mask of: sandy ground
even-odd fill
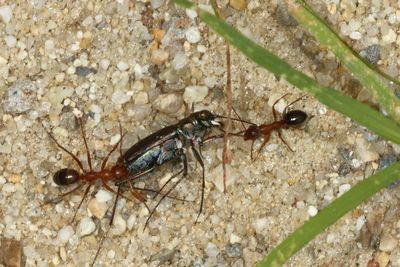
[[[67,197],[57,204],[40,206],[47,200],[56,198],[61,192],[52,181],[53,174],[62,167],[78,168],[77,164],[54,144],[47,134],[46,130],[87,164],[85,148],[73,114],[82,113],[95,168],[100,168],[101,161],[119,138],[119,121],[126,133],[122,149],[127,149],[141,138],[180,119],[194,110],[207,109],[218,114],[226,114],[223,93],[226,72],[224,41],[200,22],[196,15],[161,1],[21,1],[14,3],[2,0],[0,4],[0,88],[2,97],[0,129],[0,227],[3,265],[11,264],[22,253],[27,266],[85,266],[92,262],[110,219],[113,200],[100,202],[112,194],[95,195],[101,188],[101,184],[92,190],[77,214],[75,221],[71,221],[83,193],[83,189]],[[221,159],[223,144],[220,140],[207,144],[203,149],[206,171],[206,195],[204,212],[195,224],[200,199],[201,170],[190,155],[190,174],[172,194],[189,201],[183,202],[172,199],[163,201],[147,227],[142,229],[149,213],[142,203],[123,200],[118,202],[115,223],[101,250],[95,266],[252,266],[306,220],[356,183],[396,160],[397,154],[388,143],[312,99],[307,96],[292,107],[303,110],[313,117],[303,128],[283,131],[284,138],[294,151],[290,151],[274,134],[256,162],[250,160],[250,143],[237,138],[230,139],[234,158],[230,166],[227,193],[221,191]],[[289,261],[288,266],[365,266],[372,258],[382,266],[400,266],[398,188],[385,190],[346,216],[318,237]],[[368,99],[357,83],[336,62],[333,55],[319,46],[299,27],[282,25],[291,23],[280,12],[276,12],[277,2],[251,0],[241,9],[241,1],[234,1],[241,10],[234,9],[224,1],[220,4],[228,22],[299,69],[326,85],[339,88],[360,99]],[[400,10],[397,1],[364,1],[357,6],[351,1],[321,1],[313,5],[358,52],[374,45],[381,55],[378,67],[396,77],[399,51],[396,41],[400,18]],[[281,113],[286,104],[302,95],[298,90],[256,66],[232,48],[232,74],[234,107],[243,118],[258,123],[272,122],[271,104],[286,92],[292,94],[276,106]],[[156,189],[180,168],[179,164],[168,163],[138,183]],[[113,153],[109,166],[116,161],[119,153]],[[157,202],[149,198],[148,205],[152,208]],[[377,55],[368,50],[367,54],[373,58]]]

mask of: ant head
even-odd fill
[[[243,136],[244,140],[253,140],[257,139],[260,135],[260,128],[255,125],[251,125],[245,132]]]
[[[80,175],[78,171],[77,171],[73,169],[65,168],[57,171],[53,176],[53,180],[57,185],[61,186],[68,185],[76,183],[79,179]]]
[[[214,114],[207,110],[202,110],[192,114],[194,118],[194,120],[198,123],[200,123],[207,127],[219,126],[222,124],[214,119],[216,119],[216,117]]]
[[[286,124],[290,126],[298,126],[302,124],[307,120],[308,116],[304,111],[298,110],[294,110],[290,111],[285,114],[283,119]]]

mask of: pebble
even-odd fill
[[[10,193],[14,193],[16,190],[15,185],[11,183],[7,183],[3,185],[2,190],[3,192]]]
[[[229,243],[226,247],[226,253],[228,257],[241,257],[243,254],[243,249],[241,244],[239,243]]]
[[[11,86],[6,89],[5,95],[3,103],[4,111],[15,115],[16,114],[24,113],[32,108],[36,99],[37,87],[32,81],[28,80],[18,80]]]
[[[259,218],[254,221],[253,220],[252,226],[256,232],[257,233],[261,233],[263,229],[265,229],[268,224],[268,219],[264,217],[265,218]]]
[[[1,6],[0,9],[0,17],[5,24],[7,24],[11,21],[12,17],[13,13],[12,15],[12,10],[10,6]]]
[[[351,172],[351,165],[347,162],[343,162],[340,166],[338,170],[339,175],[343,177],[345,176]]]
[[[124,233],[127,227],[126,224],[126,222],[119,213],[116,213],[114,218],[113,225],[113,231],[114,235],[120,235]]]
[[[364,225],[365,223],[365,218],[366,220],[365,216],[361,216],[357,218],[356,224],[355,229],[356,227],[356,231],[360,231]]]
[[[93,218],[88,217],[84,217],[80,222],[77,234],[80,237],[84,236],[89,235],[96,229],[96,226],[92,219]]]
[[[200,32],[197,27],[191,27],[187,29],[185,33],[186,40],[190,43],[194,44],[199,42],[201,40],[201,36]]]
[[[104,70],[107,70],[110,64],[110,61],[107,59],[101,59],[99,63],[100,68]]]
[[[229,3],[229,5],[233,8],[237,10],[242,10],[246,8],[246,0],[230,0]]]
[[[162,94],[157,97],[154,101],[153,107],[161,112],[169,114],[171,113],[175,113],[180,110],[183,104],[183,99],[181,95],[170,93],[172,94]]]
[[[174,249],[167,249],[165,248],[155,254],[151,255],[149,262],[156,261],[158,261],[158,265],[156,266],[164,265],[165,262],[170,261],[172,260],[176,252],[176,250]]]
[[[131,214],[127,221],[127,227],[130,232],[137,223],[137,219],[136,215],[132,214]]]
[[[219,253],[219,251],[218,247],[214,244],[210,242],[207,245],[206,252],[207,256],[211,258],[215,258]]]
[[[211,170],[210,169],[210,173],[209,177],[212,177],[212,182],[215,186],[220,192],[224,192],[224,183],[223,172],[223,168],[222,164],[219,164],[218,166]],[[228,163],[226,166],[226,185],[227,187],[234,184],[234,183],[237,178],[237,173]]]
[[[362,37],[361,33],[357,31],[353,31],[355,32],[352,32],[349,36],[351,39],[356,40],[360,40]]]
[[[198,16],[197,12],[193,9],[186,9],[185,12],[186,10],[186,14],[189,18],[193,20]]]
[[[382,41],[383,45],[391,44],[392,43],[396,41],[397,35],[394,31],[394,30],[390,28],[386,31],[388,32],[382,33]]]
[[[388,234],[385,234],[381,239],[380,241],[379,248],[382,251],[386,252],[390,252],[394,249],[396,248],[397,244],[397,239],[395,239],[392,235]]]
[[[6,43],[6,45],[10,48],[11,48],[15,47],[17,43],[17,39],[12,35],[7,35],[7,37],[6,35],[4,39]]]
[[[91,73],[96,73],[96,70],[92,68],[80,66],[79,66],[75,68],[75,74],[78,74],[76,75],[84,77],[90,74]]]
[[[87,208],[90,214],[94,216],[99,219],[102,219],[106,213],[108,208],[107,204],[104,202],[99,202],[95,197],[88,202]]]
[[[125,71],[129,69],[129,65],[125,62],[121,61],[122,62],[117,63],[117,68],[121,71]]]
[[[287,5],[281,4],[283,3],[278,3],[276,10],[276,16],[278,23],[279,23],[284,26],[289,27],[294,27],[298,25],[298,23],[294,17],[290,14],[286,6]]]
[[[388,154],[384,155],[380,158],[379,163],[378,170],[382,170],[393,164],[397,161],[397,158],[395,154]]]
[[[339,191],[338,196],[340,196],[344,194],[346,192],[350,190],[351,186],[350,184],[343,184],[339,186]]]
[[[101,189],[96,193],[95,197],[96,199],[99,203],[103,203],[108,201],[112,199],[113,197],[113,195],[108,191]],[[118,141],[120,136],[118,134]]]
[[[163,64],[168,60],[169,54],[165,51],[161,49],[155,49],[157,50],[153,50],[151,54],[151,62],[158,65],[162,65]]]
[[[175,56],[171,63],[171,65],[175,70],[179,70],[183,68],[187,65],[187,59],[186,55],[182,52],[178,52]]]
[[[307,211],[309,215],[309,216],[314,217],[316,214],[317,216],[318,210],[317,208],[313,206],[309,206],[308,209],[308,211]]]
[[[381,46],[377,44],[376,44],[368,46],[366,49],[365,49],[360,52],[360,55],[372,65],[376,65],[380,59],[380,54]]]
[[[145,104],[147,105],[133,105],[126,108],[128,116],[133,118],[136,121],[140,121],[144,119],[150,115],[152,111],[151,105],[149,104]]]
[[[17,267],[24,266],[23,257],[23,249],[22,242],[14,239],[2,238],[0,243],[1,245],[0,262],[5,265],[3,266]]]
[[[131,96],[122,91],[117,89],[113,93],[111,99],[114,104],[121,105],[130,101]]]
[[[380,252],[375,256],[376,262],[377,262],[379,267],[383,267],[387,266],[390,260],[390,255],[388,253],[384,252]]]
[[[368,143],[365,139],[360,136],[361,137],[357,137],[356,142],[356,150],[361,161],[362,162],[367,163],[365,162],[375,161],[379,159],[379,153],[372,147],[371,143]]]
[[[68,242],[71,237],[73,236],[74,232],[73,227],[69,225],[67,225],[65,226],[59,230],[57,237],[57,238],[60,243],[64,243]]]
[[[143,105],[148,104],[149,101],[147,92],[142,91],[140,92],[139,92],[136,96],[134,101],[135,105]]]
[[[189,104],[203,101],[204,99],[208,94],[208,87],[204,86],[199,86],[193,85],[185,88],[185,91],[183,95],[183,100],[184,98],[185,103]]]
[[[242,239],[238,236],[237,235],[232,233],[230,236],[230,243],[240,243]]]

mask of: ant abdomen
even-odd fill
[[[64,168],[59,170],[53,175],[53,180],[57,185],[61,186],[68,185],[76,183],[76,181],[78,181],[80,175],[79,174],[76,170],[68,168]]]
[[[292,110],[290,111],[284,115],[283,121],[284,121],[286,125],[293,126],[299,126],[304,123],[307,119],[308,115],[303,111],[299,110]]]

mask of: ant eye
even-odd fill
[[[76,170],[67,168],[63,168],[65,169],[58,170],[53,176],[53,180],[56,184],[61,186],[64,185],[69,185],[74,183],[78,180],[80,175],[79,174]]]

